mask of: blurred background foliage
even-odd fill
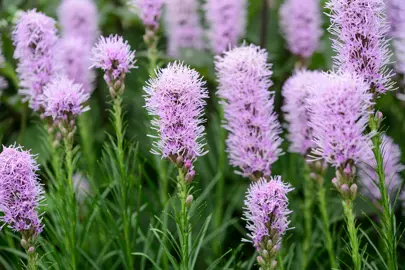
[[[195,181],[195,197],[203,203],[194,211],[193,224],[199,229],[209,215],[213,215],[203,242],[195,269],[246,269],[255,268],[254,248],[248,243],[241,243],[241,239],[246,237],[245,222],[241,219],[244,195],[250,182],[234,173],[234,169],[227,164],[224,149],[224,135],[220,123],[220,109],[216,95],[216,81],[212,54],[207,51],[184,51],[183,60],[201,73],[207,82],[210,96],[206,110],[207,146],[209,153],[197,161],[196,170],[198,175]],[[162,261],[162,247],[150,231],[151,226],[159,226],[156,217],[163,217],[162,212],[165,194],[160,191],[155,158],[150,154],[151,140],[146,136],[150,131],[148,117],[144,108],[143,87],[149,76],[146,46],[143,40],[144,27],[138,18],[128,10],[123,0],[96,0],[100,15],[100,28],[103,35],[115,33],[123,36],[136,51],[138,67],[127,76],[124,101],[126,113],[125,118],[128,126],[126,136],[128,141],[140,143],[136,168],[140,168],[137,180],[141,189],[136,192],[141,212],[136,213],[139,220],[139,231],[134,237],[134,252],[142,252],[157,261]],[[13,57],[13,48],[11,38],[14,17],[19,10],[36,9],[55,18],[59,0],[0,0],[0,27],[3,49],[7,64],[0,72],[9,81],[9,87],[1,94],[0,109],[0,142],[5,145],[17,142],[37,154],[39,163],[44,167],[49,162],[50,154],[42,144],[42,134],[37,115],[33,115],[17,94],[18,80],[15,73],[16,63]],[[287,153],[288,145],[287,140],[282,147],[286,153],[274,164],[273,174],[280,175],[296,189],[290,193],[291,223],[292,229],[286,234],[281,251],[285,269],[302,269],[303,208],[303,158],[295,154]],[[276,110],[279,114],[280,121],[284,123],[280,108],[282,103],[281,88],[286,79],[292,74],[297,58],[288,52],[278,24],[278,8],[283,0],[275,0],[275,6],[270,9],[265,46],[269,53],[269,61],[273,64],[272,89],[276,91]],[[96,216],[93,229],[85,231],[79,269],[123,269],[112,244],[107,244],[110,234],[108,221]],[[90,103],[91,109],[85,118],[91,127],[96,159],[100,161],[102,146],[106,139],[106,133],[112,133],[108,110],[110,108],[108,90],[100,73],[94,90]],[[378,101],[378,107],[385,115],[384,128],[405,153],[405,103],[398,100],[394,93],[389,93]],[[350,259],[344,249],[346,238],[340,200],[329,184],[334,172],[330,172],[326,182],[328,193],[328,207],[331,217],[333,238],[342,269],[349,269]],[[374,264],[380,270],[381,263],[372,245],[378,245],[378,236],[368,219],[375,220],[376,216],[365,198],[357,198],[357,210],[360,227],[368,236],[362,238],[362,247],[366,248],[366,255],[371,268]],[[18,269],[24,256],[16,238],[12,237],[8,227],[0,231],[0,269]],[[329,269],[327,253],[322,240],[322,231],[318,211],[315,206],[313,233],[311,244],[311,259],[308,269]],[[326,30],[328,26],[328,17],[324,15],[324,33],[321,46],[310,62],[309,68],[327,70],[331,69],[333,53],[329,34]],[[260,44],[262,0],[249,0],[248,27],[245,39],[247,43]],[[159,46],[161,66],[173,60],[165,56],[166,43],[162,28]],[[105,176],[97,166],[93,182],[101,191],[106,183]],[[145,257],[135,256],[136,269],[153,269],[153,265]],[[398,253],[399,266],[405,268],[405,241],[401,238]],[[82,154],[77,165],[85,175],[89,169]],[[90,200],[83,215],[94,214],[95,202]],[[403,209],[397,207],[397,224],[403,229],[404,216],[400,216]],[[172,180],[168,193],[174,195],[174,172],[168,171]],[[47,265],[45,258],[43,268],[65,269],[62,265]],[[44,169],[40,178],[46,183],[47,177]],[[223,188],[218,187],[221,177],[225,180]],[[75,142],[81,143],[80,131]],[[48,239],[45,227],[44,239]],[[222,208],[218,215],[218,207]]]

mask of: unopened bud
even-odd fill
[[[269,258],[269,254],[267,250],[265,248],[261,253],[262,257],[265,259]]]
[[[332,183],[336,189],[338,189],[340,184],[338,179],[336,177],[332,179]]]
[[[40,114],[40,119],[43,120],[46,118],[45,114],[43,113]]]
[[[267,242],[267,246],[266,246],[268,250],[271,250],[273,246],[273,244],[272,240],[268,240]]]
[[[375,120],[376,118],[378,126],[379,128],[383,120],[383,113],[381,111],[377,111],[375,115]]]
[[[352,173],[351,167],[348,163],[344,170],[344,173],[348,175],[351,175]]]
[[[22,239],[20,243],[21,243],[21,245],[24,249],[27,248],[28,242],[24,239]]]
[[[342,195],[346,196],[347,194],[348,196],[349,190],[349,186],[347,184],[343,184],[342,186],[341,184],[341,190],[340,188]]]
[[[355,198],[357,194],[358,186],[356,184],[352,184],[350,188],[351,196],[353,200]]]
[[[195,172],[196,171],[192,170],[188,172],[185,177],[185,182],[188,184],[190,184],[193,180],[195,176]]]
[[[340,182],[343,178],[342,173],[341,174],[340,170],[336,170],[336,177]]]
[[[190,207],[192,202],[193,202],[193,195],[188,195],[186,199],[186,204],[189,208]]]
[[[260,256],[258,256],[257,259],[258,264],[261,266],[265,266],[265,262],[263,258]]]
[[[35,248],[31,246],[30,248],[29,246],[28,253],[29,254],[33,254],[35,252]]]
[[[313,172],[311,172],[309,176],[310,176],[310,178],[315,180],[317,178],[317,174]]]
[[[277,261],[276,260],[272,260],[274,261],[271,263],[272,268],[270,269],[276,269],[277,265]]]
[[[114,84],[114,89],[119,91],[121,87],[122,84],[120,80],[117,80]]]
[[[70,122],[70,126],[73,127],[75,126],[75,121],[73,118]]]
[[[192,165],[191,161],[187,160],[184,162],[184,167],[186,170],[190,169]]]
[[[53,133],[53,128],[51,127],[48,128],[48,133],[51,134]]]
[[[177,155],[176,162],[177,166],[179,166],[179,167],[183,165],[184,159],[180,154],[178,157]]]

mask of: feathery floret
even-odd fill
[[[391,197],[392,198],[396,196],[396,193],[401,186],[402,180],[399,172],[404,171],[405,167],[401,162],[401,151],[398,145],[396,145],[392,139],[385,134],[382,138],[382,142],[381,149],[383,156],[383,160],[386,183],[387,189]],[[360,165],[361,170],[359,172],[361,186],[364,194],[374,201],[378,201],[381,199],[381,195],[380,191],[378,187],[378,183],[373,179],[378,179],[376,172],[376,162],[371,148],[367,149],[369,153],[370,159],[363,161]]]
[[[43,103],[43,107],[45,111],[45,116],[51,116],[55,120],[68,120],[70,116],[74,117],[90,109],[88,106],[84,107],[83,103],[87,101],[89,97],[89,94],[84,92],[81,84],[76,84],[71,80],[63,76],[54,79],[45,87],[44,92],[41,99]]]
[[[84,42],[90,46],[95,42],[98,36],[99,32],[98,25],[98,21],[99,21],[97,8],[93,0],[63,0],[58,10],[58,15],[63,32],[63,36],[73,36],[77,37],[82,38]]]
[[[54,53],[54,48],[58,38],[56,34],[55,22],[54,20],[35,10],[30,10],[22,14],[13,32],[13,40],[15,47],[14,58],[19,60],[17,71],[20,78],[20,92],[29,102],[30,107],[35,110],[39,110],[40,106],[39,98],[43,92],[43,88],[50,80],[54,73],[53,61]]]
[[[169,159],[175,162],[178,156],[183,158],[185,164],[192,163],[197,157],[205,154],[204,147],[204,124],[203,111],[206,104],[204,99],[208,98],[208,90],[204,87],[205,83],[196,71],[178,62],[174,62],[169,64],[166,68],[161,69],[156,72],[157,77],[150,79],[144,89],[146,93],[145,97],[146,105],[149,115],[153,116],[152,125],[157,131],[158,135],[153,145],[152,153]]]
[[[283,31],[290,51],[294,54],[303,58],[308,58],[312,56],[314,52],[318,49],[321,37],[323,33],[322,27],[320,5],[319,0],[286,0],[280,9],[280,19],[281,27]]]
[[[75,36],[64,36],[57,45],[57,52],[55,56],[55,66],[56,70],[57,70],[68,78],[74,81],[75,83],[82,84],[84,92],[89,93],[93,92],[93,83],[95,76],[94,69],[88,69],[91,65],[90,54],[90,49],[89,47],[82,38]]]
[[[363,135],[367,125],[370,113],[369,108],[373,105],[372,100],[372,95],[369,91],[369,86],[364,81],[362,77],[348,73],[335,73],[325,74],[323,79],[313,87],[314,92],[308,100],[310,111],[310,121],[309,125],[313,130],[314,143],[316,145],[312,152],[314,159],[324,159],[335,167],[344,169],[349,161],[356,163],[369,158],[367,150],[369,137]]]
[[[395,63],[395,70],[401,74],[405,74],[405,1],[399,0],[387,0],[387,10],[388,20],[390,24],[390,36],[393,40],[393,46],[395,57],[396,62]]]
[[[128,74],[130,70],[135,67],[135,51],[131,51],[131,48],[127,41],[124,41],[122,37],[117,35],[110,35],[108,38],[101,36],[97,44],[93,47],[92,52],[92,67],[101,68],[105,73],[105,79],[108,84],[118,80],[123,81],[127,72]]]
[[[282,151],[280,147],[282,140],[280,137],[281,129],[277,116],[274,112],[274,92],[268,90],[272,83],[270,79],[272,74],[271,65],[267,63],[267,52],[256,45],[243,46],[226,52],[224,56],[216,58],[216,67],[219,86],[218,95],[222,99],[221,104],[223,105],[225,114],[225,127],[229,132],[227,140],[227,150],[229,154],[230,163],[234,166],[239,167],[243,176],[257,178],[263,176],[267,177],[271,175],[271,166],[278,158]]]
[[[43,228],[38,210],[39,207],[44,198],[43,195],[43,190],[38,180],[37,172],[39,168],[33,155],[28,151],[24,151],[21,146],[12,146],[8,147],[4,147],[0,155],[0,210],[4,215],[0,217],[0,221],[5,223],[0,228],[6,224],[15,231],[22,232],[29,232],[36,235],[42,232]]]
[[[293,188],[288,184],[283,183],[280,176],[271,177],[269,181],[263,177],[256,182],[252,182],[246,194],[244,218],[247,222],[248,235],[256,249],[260,252],[267,249],[269,239],[271,241],[273,246],[278,250],[280,246],[282,238],[289,226],[288,216],[291,212],[288,208],[288,200],[287,195]]]
[[[282,109],[285,114],[285,118],[288,123],[287,127],[289,132],[287,136],[291,143],[289,151],[306,155],[314,145],[313,141],[312,130],[309,126],[310,108],[308,103],[308,99],[314,91],[312,87],[324,78],[323,72],[316,71],[298,70],[292,77],[287,80],[283,87],[282,94],[284,98],[284,104]]]
[[[364,78],[372,92],[378,96],[392,89],[392,84],[390,80],[391,74],[387,69],[387,65],[389,61],[390,55],[385,37],[388,31],[388,25],[385,18],[385,5],[384,0],[357,0],[353,1],[341,0],[330,0],[327,5],[331,11],[331,25],[329,30],[335,37],[333,40],[333,46],[337,54],[334,58],[334,64],[337,69],[350,72],[355,73]]]
[[[146,27],[151,29],[155,31],[159,26],[159,22],[163,5],[163,0],[132,0],[131,2],[130,0],[130,4],[134,9],[135,7],[136,12],[142,21],[145,26]]]
[[[247,0],[207,0],[205,7],[206,19],[210,28],[208,34],[209,39],[211,44],[211,48],[214,53],[220,54],[237,44],[240,38],[245,34],[247,11]]]
[[[199,4],[198,0],[166,0],[165,7],[165,21],[167,26],[168,48],[168,54],[173,57],[179,57],[181,49],[203,49],[203,31],[200,20],[198,9]]]

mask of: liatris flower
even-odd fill
[[[356,164],[361,161],[368,160],[369,156],[367,150],[369,146],[367,142],[367,136],[363,135],[367,125],[370,112],[369,108],[373,105],[372,100],[372,94],[368,92],[368,84],[364,82],[362,77],[348,73],[344,73],[338,74],[334,73],[330,74],[324,74],[324,79],[313,87],[314,93],[308,100],[309,107],[311,112],[309,125],[313,130],[314,142],[316,146],[313,150],[313,155],[315,159],[323,159],[337,168],[344,168],[348,163],[352,162]]]
[[[323,73],[318,71],[308,71],[304,70],[302,71],[298,71],[290,78],[286,82],[283,87],[282,94],[284,98],[284,104],[282,109],[285,114],[285,118],[288,123],[288,132],[289,130],[288,138],[291,143],[290,147],[290,151],[304,155],[308,154],[311,148],[315,146],[313,140],[312,129],[309,125],[309,117],[310,107],[307,100],[316,89],[312,90],[313,85],[319,83],[324,77]]]
[[[37,172],[39,169],[34,156],[28,151],[24,151],[21,146],[12,146],[8,147],[4,147],[0,157],[0,210],[4,215],[0,217],[0,221],[4,222],[3,226],[6,224],[15,231],[28,234],[31,236],[37,235],[42,232],[43,228],[40,216],[38,213],[38,209],[43,199],[43,190],[38,180]]]
[[[156,31],[157,30],[159,26],[159,22],[163,5],[163,0],[132,0],[131,2],[130,0],[130,5],[135,8],[144,25],[148,28],[154,31]]]
[[[282,153],[280,147],[282,140],[280,137],[281,129],[277,116],[274,112],[274,92],[270,92],[269,88],[272,84],[270,77],[272,74],[271,65],[267,63],[267,52],[254,45],[239,47],[225,53],[224,57],[217,57],[216,62],[216,67],[219,84],[218,96],[222,99],[225,115],[225,127],[229,132],[227,140],[227,144],[230,162],[234,166],[239,167],[243,176],[250,177],[254,179],[258,179],[262,176],[269,177],[271,174],[271,166],[278,158]]]
[[[88,69],[91,65],[90,54],[90,49],[88,45],[79,37],[71,36],[66,36],[61,39],[57,46],[57,52],[55,56],[55,66],[58,71],[63,74],[68,78],[74,81],[75,83],[82,84],[84,92],[89,93],[93,92],[93,81],[95,77],[94,69]]]
[[[389,61],[390,55],[385,37],[389,28],[384,17],[385,7],[384,0],[358,0],[354,1],[340,0],[330,0],[327,6],[332,12],[330,16],[332,25],[329,30],[335,37],[333,46],[337,53],[334,63],[335,67],[341,70],[355,73],[363,77],[368,84],[371,91],[377,95],[384,93],[392,88],[392,83],[390,82],[391,72],[387,72],[387,65]]]
[[[167,27],[168,47],[168,54],[173,57],[178,57],[181,49],[203,49],[203,30],[201,26],[198,9],[199,1],[197,0],[166,0],[166,8],[165,19]]]
[[[244,217],[247,222],[248,235],[259,254],[258,261],[259,265],[265,269],[275,269],[276,263],[275,258],[280,247],[282,238],[289,226],[288,216],[291,212],[288,208],[288,202],[287,193],[294,189],[288,184],[283,183],[279,175],[269,180],[262,178],[257,181],[252,183],[249,188],[246,196]]]
[[[192,164],[196,158],[205,154],[203,138],[204,136],[204,126],[203,111],[206,103],[203,99],[208,98],[208,91],[204,86],[205,84],[198,73],[194,70],[178,62],[173,62],[166,67],[157,71],[157,77],[149,80],[146,87],[144,87],[145,93],[146,107],[150,115],[156,118],[151,122],[153,126],[157,131],[159,140],[154,142],[153,154],[161,155],[164,158],[169,158],[171,161],[184,164],[186,168],[192,168]]]
[[[135,51],[131,51],[130,45],[121,37],[117,35],[111,35],[107,38],[101,36],[98,42],[93,48],[91,59],[93,63],[91,67],[101,68],[105,73],[104,78],[109,86],[110,88],[110,92],[113,97],[123,91],[124,87],[124,80],[127,73],[129,73],[130,69],[135,68]]]
[[[246,26],[247,8],[247,0],[207,0],[205,5],[206,19],[210,27],[209,33],[208,34],[211,45],[212,51],[217,54],[220,54],[237,44],[239,39],[244,35]]]
[[[83,107],[83,103],[87,101],[89,97],[89,94],[85,93],[80,84],[76,84],[72,81],[62,76],[63,77],[58,77],[53,80],[45,87],[44,92],[41,98],[45,112],[45,116],[51,116],[55,120],[71,120],[85,111],[89,110],[89,107]]]
[[[322,27],[320,5],[320,0],[286,0],[280,8],[280,12],[281,26],[284,33],[290,51],[294,54],[303,58],[308,58],[312,56],[314,52],[318,49],[321,37],[323,33]]]
[[[399,0],[387,0],[387,10],[388,20],[390,24],[390,35],[393,40],[393,47],[396,60],[395,64],[395,68],[397,72],[401,74],[405,74],[405,1]]]
[[[98,25],[98,21],[99,21],[97,8],[93,0],[63,0],[58,10],[58,15],[62,28],[64,36],[73,36],[77,37],[82,38],[84,42],[90,46],[96,41],[99,32]]]
[[[393,139],[385,135],[382,138],[382,142],[381,149],[383,156],[383,160],[387,189],[391,197],[392,198],[396,196],[396,193],[401,186],[402,180],[400,174],[400,172],[404,170],[405,166],[401,164],[401,152],[399,146],[395,144]],[[378,182],[374,182],[378,178],[376,172],[376,162],[372,153],[372,148],[368,149],[371,159],[362,161],[364,162],[361,165],[361,169],[359,173],[360,177],[362,190],[366,196],[367,196],[373,201],[378,201],[381,199],[381,195],[380,191],[378,187]]]
[[[31,108],[37,111],[40,107],[39,97],[42,95],[43,87],[49,82],[53,75],[54,71],[53,62],[54,48],[58,38],[56,34],[55,21],[41,13],[31,10],[22,14],[13,32],[13,40],[15,47],[14,58],[19,60],[17,71],[19,75],[21,88],[20,93],[25,96],[28,101]]]

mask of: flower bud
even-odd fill
[[[351,175],[352,173],[351,167],[350,164],[347,164],[346,168],[344,169],[344,173],[348,175]]]
[[[180,154],[178,157],[177,155],[176,162],[177,166],[181,167],[183,165],[184,159]]]
[[[35,252],[35,248],[31,246],[30,248],[29,246],[28,253],[29,254],[33,254]]]
[[[380,127],[381,124],[383,120],[383,113],[381,111],[377,111],[375,114],[375,118],[377,122],[378,127]]]
[[[265,248],[261,253],[261,254],[264,259],[268,259],[269,258],[269,254],[267,250]]]
[[[267,246],[266,246],[268,250],[271,250],[273,246],[273,244],[272,240],[268,240],[267,242]]]
[[[187,184],[191,184],[191,183],[193,180],[195,176],[195,172],[196,171],[192,170],[188,172],[185,177],[185,181]]]
[[[358,186],[356,184],[352,184],[350,188],[351,196],[353,200],[355,198],[357,194]]]
[[[27,248],[28,244],[28,242],[24,239],[22,239],[20,243],[21,243],[21,245],[25,250]]]
[[[265,262],[263,258],[260,256],[258,256],[257,259],[258,264],[261,266],[265,266]]]
[[[188,195],[186,199],[186,204],[189,208],[190,207],[193,200],[193,195]]]
[[[332,179],[332,183],[336,189],[339,189],[340,183],[339,181],[336,177]]]

